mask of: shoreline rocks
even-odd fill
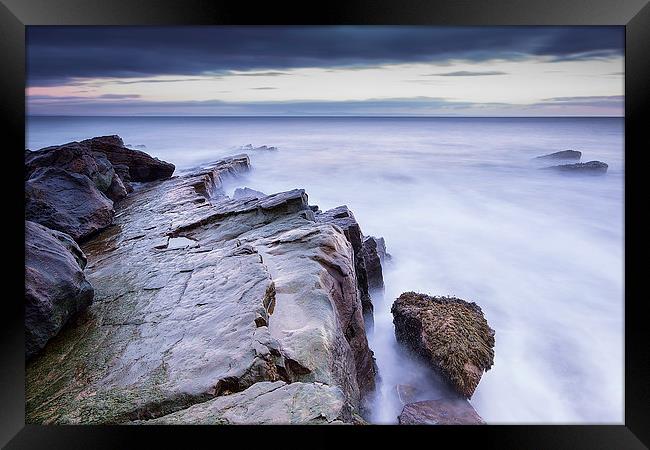
[[[391,310],[394,317],[395,333],[398,342],[420,357],[461,395],[467,398],[471,398],[484,372],[490,369],[493,364],[494,352],[494,331],[488,325],[479,306],[453,297],[434,297],[413,292],[405,292],[393,304]]]
[[[95,299],[81,319],[62,330],[26,367],[26,422],[31,423],[281,423],[358,423],[363,399],[374,389],[376,367],[366,338],[354,248],[344,230],[332,222],[317,220],[302,189],[258,197],[229,198],[223,190],[223,181],[251,170],[247,155],[236,155],[189,174],[143,185],[116,204],[114,223],[86,241],[82,248],[88,259],[84,274],[95,290]],[[96,138],[92,148],[102,151],[120,173],[108,147],[122,146],[118,137]],[[134,165],[126,164],[132,178]]]
[[[25,221],[25,345],[26,359],[30,359],[42,349],[50,339],[60,331],[70,318],[87,308],[93,300],[94,290],[82,272],[86,264],[86,257],[71,237],[67,234],[52,230],[31,221]]]

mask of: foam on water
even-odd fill
[[[255,170],[239,184],[267,193],[304,187],[312,203],[326,209],[347,203],[367,235],[384,236],[394,262],[385,268],[386,294],[375,298],[375,330],[369,337],[382,376],[372,414],[374,422],[394,423],[401,407],[394,393],[395,384],[414,384],[435,398],[438,387],[419,363],[408,359],[395,343],[390,305],[401,292],[413,290],[434,295],[453,295],[479,304],[496,334],[495,365],[483,378],[471,402],[487,423],[623,423],[623,119],[601,118],[597,119],[323,118],[29,118],[28,123],[28,147],[32,149],[105,134],[119,134],[128,145],[146,145],[146,152],[176,164],[179,170],[239,152],[245,144],[276,146],[277,152],[248,151]],[[609,164],[609,172],[603,177],[570,176],[537,170],[539,163],[530,161],[531,157],[566,149],[582,150],[582,161],[600,160]]]

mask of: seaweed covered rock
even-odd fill
[[[124,166],[128,167],[128,179],[122,178],[128,182],[132,181],[141,182],[152,181],[170,178],[176,167],[172,164],[155,158],[144,152],[137,150],[126,148],[122,140],[119,136],[113,135],[111,136],[103,136],[81,141],[81,143],[86,145],[94,152],[104,154],[109,161],[115,166],[120,166],[120,171],[124,174]]]
[[[479,306],[454,297],[434,297],[413,292],[405,292],[393,304],[391,310],[393,316],[397,341],[418,355],[446,380],[457,392],[467,398],[471,398],[484,372],[490,369],[493,364],[494,352],[494,332],[489,326]]]
[[[85,175],[68,171],[57,167],[48,167],[35,170],[25,184],[25,213],[26,219],[68,234],[78,242],[88,238],[111,224],[114,216],[113,202],[100,192],[90,178]]]
[[[25,226],[25,345],[26,357],[30,358],[44,347],[51,338],[56,335],[73,315],[87,308],[93,298],[93,288],[86,279],[83,272],[87,258],[69,235],[50,229],[30,221],[26,221]]]
[[[437,399],[406,404],[398,418],[399,424],[410,425],[467,425],[484,424],[484,422],[467,400],[463,399]]]

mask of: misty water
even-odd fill
[[[401,407],[394,390],[397,383],[419,386],[423,399],[439,396],[439,387],[418,363],[408,358],[395,342],[390,305],[404,290],[438,295],[453,295],[480,305],[491,327],[496,331],[495,364],[483,377],[470,403],[488,423],[621,423],[623,419],[623,199],[624,175],[623,118],[541,118],[537,119],[483,118],[114,118],[29,117],[26,144],[31,149],[107,134],[119,134],[128,144],[175,164],[179,172],[222,156],[240,153],[244,144],[276,146],[278,152],[248,151],[254,171],[238,184],[268,193],[304,187],[311,202],[323,210],[345,204],[353,211],[365,235],[384,236],[392,261],[384,269],[385,297],[375,295],[375,329],[368,335],[381,377],[373,407],[373,423],[395,423]],[[531,157],[566,149],[582,150],[582,161],[599,160],[609,164],[607,175],[591,177],[559,174],[541,170]]]

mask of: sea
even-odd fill
[[[374,294],[375,326],[368,334],[380,376],[369,419],[374,423],[396,423],[402,406],[396,394],[396,385],[413,385],[423,399],[439,396],[440,388],[428,370],[396,344],[390,306],[405,291],[455,296],[478,304],[496,335],[494,366],[485,373],[470,403],[488,424],[622,424],[624,417],[624,118],[303,117],[32,117],[27,118],[26,145],[30,150],[103,135],[119,134],[127,145],[177,165],[177,174],[227,155],[247,152],[254,170],[230,189],[245,186],[268,194],[298,188],[306,189],[310,203],[324,210],[345,204],[352,210],[365,235],[383,236],[392,259],[384,266],[385,292]],[[565,174],[540,169],[553,163],[532,159],[537,156],[567,149],[582,151],[582,162],[597,160],[610,165],[604,176]],[[277,147],[277,151],[245,150],[246,145]]]

